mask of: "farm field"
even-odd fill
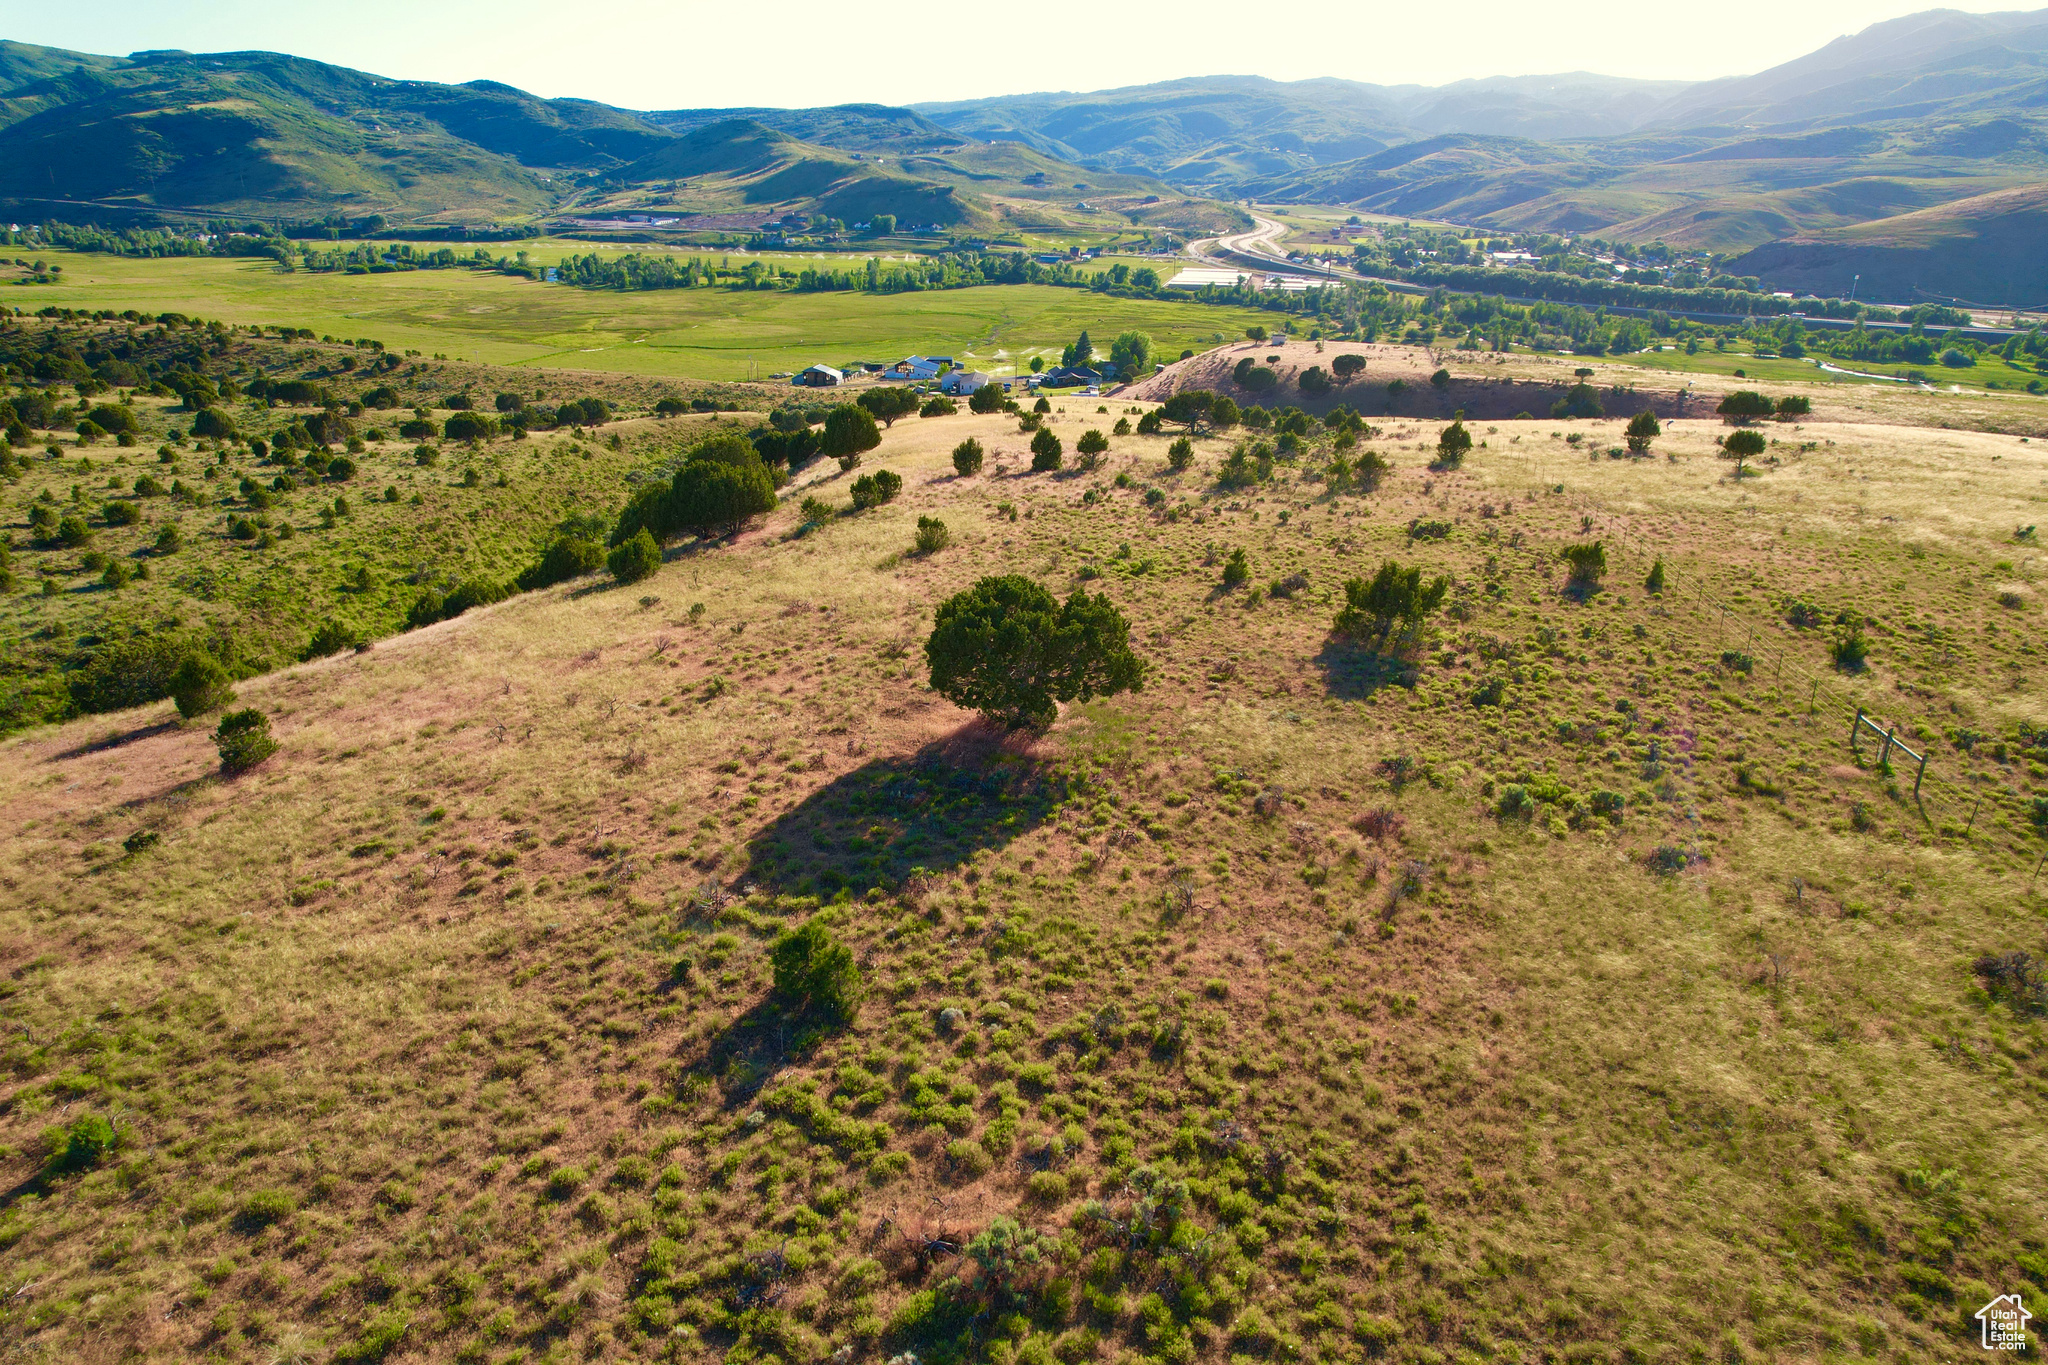
[[[1825,419],[1783,427],[1749,479],[1718,457],[1716,421],[1668,420],[1646,459],[1622,458],[1622,421],[1476,421],[1462,468],[1432,469],[1442,419],[1380,416],[1362,442],[1392,465],[1376,489],[1346,485],[1320,428],[1288,454],[1197,432],[1187,470],[1168,466],[1173,436],[1114,436],[1099,467],[1074,467],[1076,442],[1143,406],[1065,398],[1046,416],[1070,466],[1036,475],[1014,417],[899,420],[853,472],[813,462],[753,530],[679,548],[642,584],[587,578],[236,686],[272,719],[280,752],[239,779],[218,778],[207,722],[179,723],[166,703],[40,730],[0,744],[0,897],[8,1179],[6,1331],[47,1358],[889,1360],[1914,1360],[1970,1350],[1976,1305],[2048,1276],[2048,1223],[2032,1194],[2048,1157],[2048,1049],[2038,996],[1999,964],[2045,948],[2037,804],[2048,792],[2039,551],[2013,531],[2038,519],[2048,450],[2014,435]],[[1107,594],[1151,670],[1142,691],[1071,706],[1047,735],[1001,737],[928,689],[921,650],[938,603],[987,574]],[[844,1028],[796,1027],[769,995],[771,946],[806,919],[849,947],[866,996]],[[1332,630],[1346,582],[1392,558],[1447,577],[1445,600],[1411,646],[1373,649]],[[1923,783],[1910,760],[1847,743],[1858,707],[1928,760]],[[893,502],[853,513],[852,479],[885,468],[904,478]],[[40,1168],[90,1116],[109,1120],[112,1146]],[[1563,548],[1600,541],[1597,582],[1567,581]],[[979,474],[956,474],[949,452],[970,435],[987,449]],[[920,518],[943,520],[950,544],[914,553]]]
[[[1205,346],[1269,316],[1252,310],[1104,297],[1081,290],[1026,285],[882,295],[707,289],[624,292],[596,291],[460,270],[363,275],[279,271],[271,262],[209,258],[143,259],[59,252],[43,254],[64,267],[60,285],[10,288],[4,298],[15,307],[175,311],[236,323],[308,327],[321,334],[376,338],[389,347],[496,365],[535,366],[722,381],[740,380],[855,359],[890,361],[910,353],[954,354],[992,372],[1019,372],[1033,353],[1053,356],[1082,329],[1108,338],[1130,327],[1149,332],[1164,355]]]

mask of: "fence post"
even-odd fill
[[[1813,683],[1810,693],[1809,706],[1809,714],[1811,715],[1815,713],[1817,709],[1817,699],[1818,679],[1816,678]]]
[[[1860,730],[1863,720],[1863,710],[1859,706],[1852,721],[1850,740],[1851,753],[1859,753],[1858,742],[1860,738]]]
[[[1889,772],[1889,754],[1894,742],[1895,729],[1884,732],[1884,744],[1878,767],[1880,771]]]
[[[1980,789],[1976,796],[1970,816],[1966,824],[1965,837],[1968,838],[1974,825],[1974,820],[1981,806],[1982,794]]]
[[[1927,755],[1923,753],[1920,758],[1913,794],[1917,804],[1920,798],[1921,787],[1924,776],[1927,759]]]

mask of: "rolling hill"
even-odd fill
[[[1184,187],[1283,202],[1342,204],[1373,212],[1439,217],[1499,229],[1579,232],[1735,253],[1799,233],[1847,227],[2048,179],[2048,13],[1976,15],[1940,10],[1881,23],[1754,76],[1695,84],[1639,81],[1579,74],[1463,82],[1438,88],[1216,76],[1090,93],[1040,94],[915,107],[939,124],[981,137],[1010,137],[1077,162],[1153,173]]]
[[[580,99],[544,100],[494,81],[453,86],[393,79],[280,54],[152,52],[117,59],[11,43],[0,48],[0,200],[16,215],[130,219],[195,214],[337,220],[379,215],[398,222],[532,221],[559,211],[592,216],[651,208],[681,214],[792,214],[859,220],[890,213],[902,222],[972,230],[1145,226],[1190,233],[1245,225],[1232,211],[1200,202],[1149,177],[1088,171],[1015,143],[990,144],[943,128],[910,110],[871,104],[800,110],[684,110],[642,114]]]
[[[0,197],[15,201],[45,199],[142,210],[196,210],[257,215],[326,213],[514,217],[536,213],[553,199],[550,174],[624,163],[673,136],[627,113],[584,100],[543,100],[489,81],[460,86],[397,81],[276,53],[217,54],[149,53],[112,65],[79,64],[17,85],[0,97]],[[39,62],[53,71],[60,62],[46,55]]]
[[[844,151],[909,153],[948,150],[969,145],[969,139],[908,109],[875,104],[852,104],[808,109],[743,108],[654,111],[642,116],[650,123],[680,133],[730,119],[748,119],[801,140]]]
[[[1936,9],[1880,23],[1838,39],[1815,52],[1745,78],[1702,83],[1673,96],[1644,123],[1651,127],[1811,127],[1871,120],[1893,121],[1925,117],[1966,117],[1994,109],[2040,109],[2048,100],[2048,11],[1981,15]]]
[[[1069,160],[1155,174],[1185,186],[1220,186],[1358,158],[1421,137],[1448,134],[1529,138],[1608,136],[1632,131],[1660,102],[1686,88],[1683,82],[1656,82],[1574,73],[1560,76],[1488,78],[1439,87],[1374,85],[1332,78],[1282,82],[1241,75],[1195,78],[1086,94],[1041,94],[914,107],[940,124],[978,137],[1015,139]]]
[[[1238,225],[1240,216],[1204,195],[1347,205],[1366,211],[1442,218],[1499,230],[1586,233],[1735,255],[1782,242],[1753,261],[1813,262],[1852,249],[1828,235],[2048,181],[2048,12],[1988,15],[1933,11],[1879,24],[1750,77],[1693,84],[1573,74],[1464,81],[1440,87],[1212,75],[1091,93],[1048,92],[942,104],[631,111],[579,99],[542,99],[491,81],[454,85],[401,81],[275,53],[146,52],[119,58],[0,43],[0,203],[19,216],[239,215],[336,221],[376,214],[407,223],[596,221],[626,213],[718,226],[795,215],[856,221],[876,216],[970,232],[1148,227],[1195,235]],[[1942,279],[2019,282],[1994,255],[2000,233],[1967,229],[1952,239]]]
[[[833,146],[811,142],[754,118],[729,118],[697,125],[605,178],[606,194],[583,197],[579,214],[760,214],[765,219],[788,213],[858,222],[889,213],[902,224],[988,232],[1072,227],[1121,229],[1135,224],[1189,234],[1247,225],[1241,214],[1208,201],[1197,200],[1148,177],[1087,171],[1015,143],[983,143],[949,135],[904,137],[901,143],[939,143],[900,154],[847,150],[849,141],[873,148],[891,110],[801,112],[828,117],[781,120],[838,138]],[[688,230],[688,218],[672,225]]]
[[[2037,308],[2048,302],[2048,256],[2039,247],[2048,237],[2048,185],[2032,185],[1973,197],[1845,227],[1796,234],[1763,245],[1737,258],[1729,268],[1736,273],[1760,275],[1781,286],[1824,295],[1846,295],[1855,276],[1861,276],[1860,293],[1863,297],[1914,298],[1943,295],[1985,303]]]

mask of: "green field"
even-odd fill
[[[1706,349],[1689,357],[1682,349],[1668,349],[1614,357],[1614,362],[1679,374],[1697,374],[1744,378],[1764,383],[1876,384],[1900,388],[1887,380],[1870,376],[1918,374],[1940,389],[2025,391],[2027,384],[2040,378],[2032,369],[2010,364],[1996,354],[1986,353],[1972,368],[1952,369],[1933,362],[1914,365],[1895,362],[1840,360],[1827,356],[1798,359],[1776,356],[1758,357],[1752,353],[1732,348],[1722,353]],[[1846,373],[1824,370],[1817,361],[1835,366]]]
[[[458,270],[362,275],[284,272],[268,261],[211,258],[145,259],[56,252],[42,256],[65,267],[60,285],[10,288],[0,299],[18,307],[174,311],[235,323],[289,324],[339,336],[376,338],[390,347],[489,363],[733,381],[851,359],[891,360],[912,352],[952,354],[996,373],[1021,369],[1033,353],[1054,355],[1082,329],[1105,339],[1128,327],[1148,331],[1164,358],[1211,343],[1269,315],[1251,310],[1116,298],[1047,286],[1009,286],[887,295],[701,289],[621,293],[594,291]]]

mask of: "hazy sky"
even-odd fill
[[[1251,74],[1283,79],[1328,76],[1383,83],[1439,84],[1471,77],[1586,71],[1660,79],[1700,79],[1759,71],[1879,21],[1937,6],[1984,12],[2021,7],[1971,0],[1720,0],[1711,4],[1580,3],[1564,5],[1478,0],[1434,4],[1301,0],[1283,6],[1191,0],[1175,4],[982,6],[971,4],[708,4],[685,0],[546,0],[349,0],[315,5],[299,0],[129,0],[61,4],[0,0],[0,37],[114,55],[149,48],[279,50],[395,77],[450,82],[489,78],[547,96],[577,96],[633,108],[815,105],[854,101],[900,104],[1042,90],[1091,90],[1191,75]]]

